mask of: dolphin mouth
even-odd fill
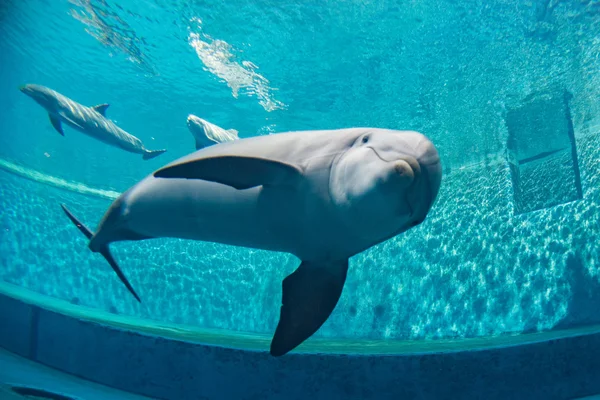
[[[409,155],[405,155],[402,157],[395,157],[392,159],[387,159],[381,156],[376,149],[370,146],[365,146],[372,150],[379,159],[386,163],[390,163],[395,162],[399,160],[405,161],[409,165],[413,172],[414,176],[414,182],[420,177],[422,168],[421,167],[421,163],[414,157]]]
[[[381,156],[377,150],[371,146],[364,146],[372,150],[377,156],[379,158],[383,161],[386,162],[392,162],[396,160],[389,160]]]
[[[438,151],[430,140],[423,138],[418,144],[416,148],[416,155],[406,154],[400,157],[392,157],[395,159],[402,159],[408,162],[413,170],[415,176],[414,181],[409,193],[418,191],[425,187],[429,200],[426,205],[422,204],[420,200],[409,195],[408,203],[412,212],[413,217],[425,211],[425,215],[430,210],[438,196],[439,189],[441,182],[441,162]],[[392,162],[395,160],[388,160],[389,154],[381,155],[377,150],[370,146],[368,146],[383,162]]]
[[[421,165],[416,158],[409,156],[392,160],[388,160],[384,158],[371,146],[366,146],[372,150],[379,159],[386,163],[390,163],[402,160],[408,164],[413,173],[413,181],[407,189],[407,193],[405,195],[405,205],[407,206],[409,213],[409,218],[413,218],[419,211],[419,201],[418,196],[416,197],[419,187],[423,185],[424,178]],[[403,227],[400,231],[404,231]]]

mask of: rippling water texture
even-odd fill
[[[167,162],[194,150],[194,141],[186,126],[187,114],[194,114],[222,127],[237,129],[241,138],[284,131],[369,126],[423,131],[439,147],[445,175],[438,201],[427,221],[421,226],[353,258],[347,284],[339,306],[318,335],[333,336],[411,338],[483,335],[546,329],[598,320],[591,311],[600,304],[598,253],[599,220],[600,6],[597,1],[522,1],[518,0],[418,1],[211,1],[7,0],[0,3],[0,211],[2,279],[78,303],[161,320],[243,331],[271,332],[278,317],[281,279],[295,268],[297,260],[282,254],[177,240],[159,240],[115,245],[116,256],[145,301],[142,305],[133,302],[104,261],[87,249],[85,241],[61,214],[58,204],[64,201],[93,228],[113,197]],[[581,172],[582,200],[516,215],[510,167],[504,157],[508,135],[506,113],[543,90],[559,95],[568,90]],[[106,115],[152,148],[168,148],[168,153],[150,161],[99,143],[67,127],[63,138],[51,126],[43,109],[17,90],[22,83],[44,84],[85,105],[111,103]],[[561,186],[552,172],[557,163],[531,167],[550,185],[532,188],[532,198],[557,195]]]

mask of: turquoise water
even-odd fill
[[[89,251],[85,240],[63,215],[59,203],[65,203],[88,225],[94,228],[114,197],[157,168],[194,150],[194,141],[185,123],[190,112],[223,128],[239,130],[241,138],[293,130],[326,129],[365,126],[423,131],[437,146],[445,169],[438,200],[424,224],[353,257],[341,302],[316,336],[347,338],[426,339],[494,335],[544,330],[600,322],[600,271],[597,244],[600,233],[600,119],[600,10],[595,2],[448,1],[430,2],[302,2],[297,5],[263,1],[239,5],[234,2],[74,1],[3,1],[0,7],[0,159],[0,279],[56,297],[121,314],[243,332],[273,333],[279,314],[282,279],[295,269],[299,261],[290,255],[214,244],[162,238],[114,245],[114,255],[144,302],[136,303],[100,256]],[[53,129],[44,110],[17,89],[25,83],[43,84],[85,105],[111,103],[106,115],[153,149],[168,148],[168,153],[149,161],[98,142],[67,127],[63,138]],[[534,102],[552,115],[569,115],[555,122],[544,116],[528,125],[511,114]],[[552,149],[560,152],[523,163]],[[543,115],[533,106],[528,115]]]

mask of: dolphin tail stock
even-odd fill
[[[99,252],[106,260],[110,265],[117,275],[122,282],[136,299],[139,303],[141,300],[131,285],[114,259],[109,249],[108,243],[100,248]],[[76,218],[67,208],[65,204],[61,204],[61,207],[67,216],[80,231],[90,240],[94,235],[94,233]]]
[[[166,149],[163,149],[159,150],[146,150],[143,154],[143,159],[146,160],[152,159],[159,156],[160,155],[167,151]]]

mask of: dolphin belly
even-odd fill
[[[295,253],[294,235],[299,231],[298,218],[288,214],[287,207],[275,209],[268,207],[265,201],[262,187],[240,190],[214,182],[180,179],[166,179],[149,177],[124,194],[119,224],[123,224],[129,230],[143,236],[154,237],[169,237],[204,241],[260,249]],[[277,224],[276,221],[286,221],[283,225]]]

